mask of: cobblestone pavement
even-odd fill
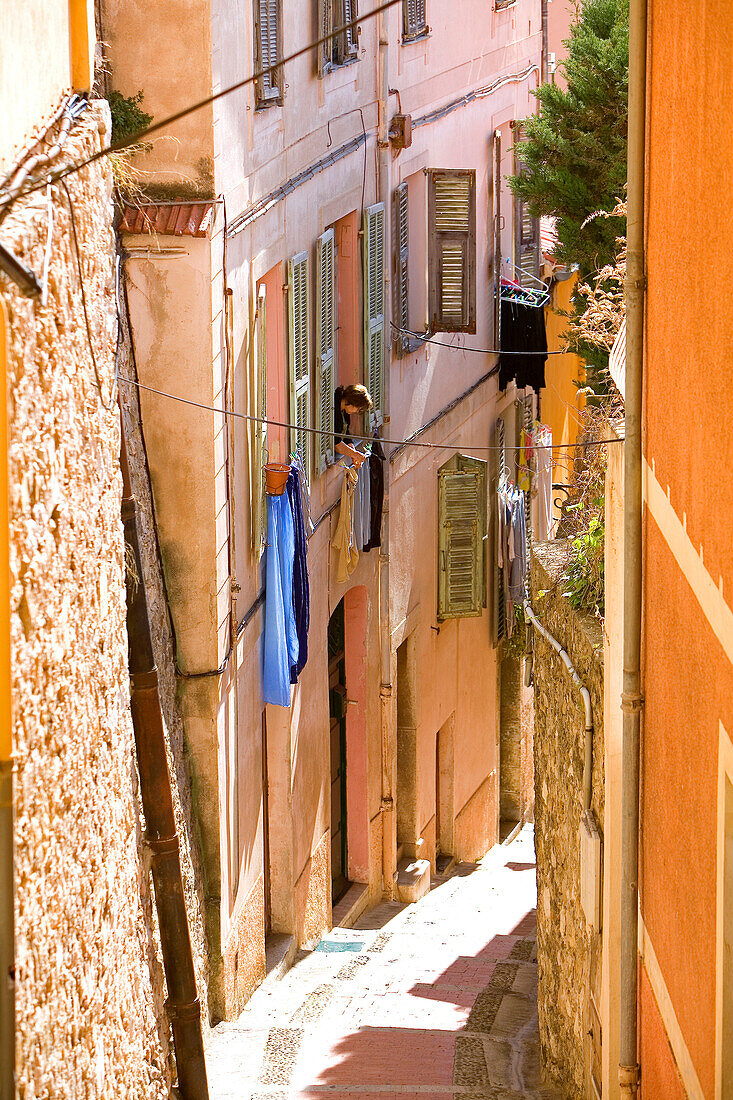
[[[289,973],[275,985],[258,989],[237,1021],[215,1027],[207,1054],[212,1100],[316,1100],[321,1097],[333,1100],[464,1100],[563,1099],[540,1084],[536,1002],[535,901],[536,897],[533,834],[527,826],[513,843],[496,847],[478,864],[459,864],[448,877],[435,879],[431,893],[414,905],[384,902],[361,918],[353,929],[333,929],[312,952],[301,952]]]

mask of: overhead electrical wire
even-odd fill
[[[398,333],[412,337],[422,344],[429,343],[459,351],[486,354],[517,355],[533,355],[542,356],[572,354],[564,350],[552,351],[533,351],[498,349],[489,349],[458,345],[430,337],[423,333],[415,332],[401,327],[390,321],[390,326]]]
[[[263,423],[273,427],[280,427],[319,436],[332,436],[336,434],[331,430],[313,428],[264,417],[259,417],[208,405],[143,384],[136,380],[120,374],[118,380],[148,392],[204,410],[256,423]],[[453,442],[442,444],[416,441],[412,439],[397,440],[379,436],[379,442],[406,447],[418,447],[428,449],[455,450],[459,447],[465,450],[491,452],[503,450],[501,445],[477,445]],[[553,450],[575,448],[588,449],[606,444],[623,442],[623,436],[583,443],[564,443],[534,446],[534,450]],[[365,442],[372,442],[374,436],[349,433],[352,439]]]
[[[309,53],[350,29],[355,30],[362,24],[397,5],[402,5],[405,0],[384,0],[374,8],[334,28],[328,33],[283,57],[274,64],[266,66],[250,75],[140,130],[126,138],[109,144],[78,163],[72,164],[5,199],[5,208],[16,200],[43,187],[48,183],[55,183],[72,174],[76,173],[109,154],[120,152],[147,139],[148,137],[260,79],[267,74],[275,74],[278,69]]]

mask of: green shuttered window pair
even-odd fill
[[[306,473],[310,471],[310,416],[310,387],[309,260],[308,253],[304,251],[291,258],[288,265],[289,283],[289,353],[290,375],[290,409],[291,433],[291,451],[300,456]]]
[[[487,468],[487,462],[457,454],[438,470],[438,619],[480,616],[486,600]]]
[[[364,214],[363,240],[364,286],[364,362],[365,384],[372,398],[374,416],[377,424],[383,423],[384,407],[385,329],[385,283],[384,270],[385,248],[385,210],[383,202],[368,207]]]

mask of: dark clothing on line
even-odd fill
[[[501,317],[500,346],[502,351],[544,353],[523,355],[519,354],[499,355],[499,389],[504,390],[514,377],[518,388],[530,387],[539,393],[540,388],[545,386],[545,366],[547,354],[547,343],[544,308],[530,306],[511,301],[501,300]]]
[[[286,487],[293,516],[294,538],[295,550],[294,554],[292,599],[299,650],[297,662],[290,669],[290,683],[295,684],[307,661],[308,653],[309,609],[309,584],[307,564],[307,543],[305,532],[299,470],[292,464]]]
[[[384,493],[384,467],[385,455],[381,444],[376,436],[371,445],[370,470],[370,490],[371,526],[370,539],[364,546],[364,551],[380,548],[381,544],[381,528]]]

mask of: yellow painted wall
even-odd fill
[[[0,102],[4,105],[0,117],[0,170],[7,169],[35,131],[40,131],[58,106],[64,93],[71,89],[88,90],[92,84],[95,40],[93,0],[3,0],[0,4]]]
[[[568,353],[561,355],[550,355],[547,361],[545,375],[546,386],[541,392],[541,420],[552,429],[553,444],[574,442],[577,437],[579,428],[579,413],[585,402],[574,383],[582,378],[582,363],[577,355]],[[548,351],[557,351],[565,345],[562,336],[567,324],[565,317],[558,315],[558,310],[570,310],[571,298],[576,282],[576,277],[554,285],[550,306],[546,307],[546,323]],[[572,454],[570,450],[555,451],[553,482],[567,484]]]

